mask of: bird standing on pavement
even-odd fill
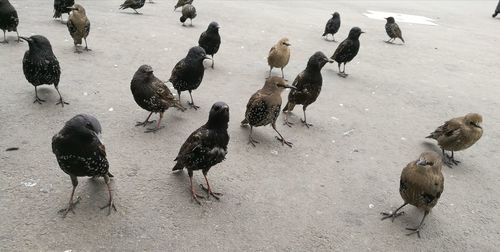
[[[69,14],[71,11],[72,10],[67,8],[70,7],[74,5],[74,0],[54,0],[54,13],[53,18],[61,18],[61,22],[63,22],[62,14],[65,13]]]
[[[270,50],[268,56],[268,65],[270,66],[269,75],[270,78],[272,70],[275,66],[277,68],[281,68],[282,76],[283,79],[284,77],[283,68],[288,64],[290,57],[290,46],[289,39],[287,38],[281,38]]]
[[[13,6],[12,6],[8,0],[0,0],[0,29],[2,29],[4,34],[4,39],[1,43],[8,43],[7,39],[6,38],[6,31],[10,32],[14,30],[17,34],[18,38],[18,42],[20,42],[20,38],[17,29],[18,23],[19,25],[19,20],[17,12]]]
[[[499,3],[498,3],[494,13],[493,13],[492,17],[495,18],[500,12],[500,0]]]
[[[120,4],[120,9],[125,9],[130,8],[134,10],[136,14],[141,14],[136,10],[139,9],[143,7],[145,3],[145,0],[125,0],[125,1],[121,6]]]
[[[154,132],[162,128],[160,125],[164,112],[170,107],[175,107],[184,112],[185,108],[176,100],[166,85],[154,75],[152,67],[148,65],[142,65],[136,72],[131,82],[131,90],[135,101],[140,107],[150,112],[150,114],[144,122],[137,123],[136,126],[147,126],[145,125],[155,122],[153,121],[149,121],[149,119],[153,113],[161,113],[156,128],[149,129],[145,132]]]
[[[185,4],[182,8],[182,16],[180,17],[180,21],[184,27],[185,24],[183,23],[188,19],[190,19],[190,26],[193,26],[192,22],[192,18],[193,19],[197,16],[196,9],[193,5],[189,4]]]
[[[187,102],[193,109],[197,109],[200,107],[195,105],[191,94],[192,90],[197,89],[201,83],[203,78],[205,69],[203,65],[203,60],[208,58],[205,51],[202,47],[196,46],[190,49],[186,57],[181,60],[177,63],[172,71],[171,76],[169,80],[173,85],[173,87],[177,90],[180,103],[181,97],[181,91],[189,91],[191,102]]]
[[[361,29],[357,27],[353,27],[350,31],[347,39],[341,42],[334,53],[331,58],[338,63],[339,72],[338,75],[344,78],[348,76],[345,72],[345,67],[346,63],[350,62],[358,53],[360,46],[359,38],[362,33],[365,33]],[[343,62],[344,66],[343,71],[340,70],[340,67]]]
[[[335,41],[334,35],[337,33],[340,27],[341,23],[340,16],[338,12],[334,12],[332,15],[332,18],[328,20],[327,24],[326,24],[324,32],[322,36],[325,37],[326,40],[328,40],[328,34],[332,34],[332,41],[336,42]]]
[[[451,168],[452,165],[458,165],[460,162],[454,159],[454,151],[460,151],[468,148],[477,142],[481,138],[483,131],[481,124],[482,122],[482,116],[476,113],[470,113],[462,117],[458,117],[447,121],[428,136],[425,138],[431,138],[437,140],[439,146],[441,147],[445,164]],[[451,156],[446,154],[444,150],[451,151]]]
[[[85,42],[85,50],[87,51],[91,50],[88,47],[86,39],[90,31],[90,22],[86,15],[85,9],[80,4],[76,4],[73,6],[68,8],[72,10],[69,16],[67,24],[68,30],[74,41],[75,49],[75,53],[80,53],[76,45],[82,45],[82,37]]]
[[[25,52],[23,60],[23,71],[26,78],[35,88],[36,98],[34,101],[40,104],[46,101],[39,98],[37,94],[37,86],[45,84],[49,85],[53,84],[59,95],[59,101],[55,105],[61,104],[64,108],[64,104],[69,104],[63,100],[58,88],[61,72],[60,66],[58,61],[52,50],[51,44],[46,37],[39,35],[35,35],[28,38],[26,37],[19,37],[29,43],[29,50]]]
[[[219,34],[219,29],[220,27],[217,22],[211,22],[208,27],[206,31],[205,31],[201,34],[198,42],[200,47],[204,48],[206,53],[206,54],[211,55],[212,60],[212,64],[211,67],[214,68],[214,55],[218,52],[221,42],[221,38]]]
[[[312,124],[307,123],[306,114],[306,108],[315,101],[321,92],[322,84],[322,79],[321,70],[326,63],[332,63],[333,61],[327,58],[324,53],[318,51],[309,58],[306,69],[298,75],[292,84],[292,86],[296,88],[291,90],[288,96],[288,101],[283,110],[283,112],[291,112],[296,104],[302,104],[303,106],[304,119],[300,121],[309,128]],[[291,127],[292,123],[288,121],[287,113],[285,113],[285,124]]]
[[[207,123],[196,130],[190,135],[182,146],[175,160],[177,162],[172,170],[175,171],[185,168],[187,169],[190,181],[190,188],[193,199],[199,204],[201,204],[198,198],[205,198],[195,192],[192,180],[194,170],[202,170],[203,175],[207,184],[206,188],[200,185],[207,193],[207,198],[211,196],[218,200],[222,194],[213,192],[207,178],[207,173],[211,167],[223,161],[228,151],[227,148],[230,137],[227,132],[229,119],[229,108],[227,104],[223,102],[218,102],[212,105]]]
[[[96,177],[103,176],[107,186],[109,197],[108,204],[100,209],[108,208],[108,216],[111,212],[111,208],[116,209],[113,203],[113,199],[109,182],[110,178],[114,176],[109,172],[109,164],[106,156],[105,147],[101,142],[98,137],[101,132],[101,125],[95,117],[84,114],[79,114],[70,119],[61,130],[61,131],[52,137],[52,150],[56,157],[58,164],[63,171],[70,176],[73,186],[69,204],[67,208],[60,210],[64,218],[69,211],[74,212],[74,208],[81,198],[79,197],[73,202],[74,193],[78,183],[77,177],[87,176]]]
[[[397,217],[403,214],[405,212],[397,212],[402,208],[408,204],[410,204],[420,209],[424,210],[424,215],[419,225],[415,228],[406,228],[412,231],[406,235],[409,235],[416,233],[420,239],[420,231],[426,217],[430,211],[437,203],[444,189],[444,178],[442,172],[442,161],[438,154],[434,152],[425,152],[420,155],[419,159],[410,163],[402,170],[399,189],[400,194],[405,203],[393,212],[385,213],[387,212],[380,213],[385,216],[382,219],[392,218],[392,222]]]
[[[385,42],[390,43],[394,42],[398,37],[404,44],[405,42],[402,36],[402,33],[398,25],[393,17],[389,17],[384,19],[388,20],[387,21],[385,25],[385,28],[386,32],[390,38],[388,41]]]
[[[292,143],[285,140],[283,136],[276,130],[276,121],[279,115],[282,102],[281,93],[286,88],[290,88],[295,89],[295,87],[285,84],[284,79],[276,76],[267,78],[264,87],[252,95],[247,104],[245,115],[245,119],[241,122],[241,126],[250,125],[249,144],[252,144],[255,148],[255,143],[260,143],[253,139],[252,136],[253,127],[264,126],[270,124],[277,133],[276,139],[280,141],[283,145],[285,144],[290,147],[292,147]]]
[[[187,4],[192,4],[193,2],[193,0],[178,0],[175,6],[174,7],[174,12],[177,8],[182,7]]]

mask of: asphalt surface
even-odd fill
[[[199,14],[193,21],[195,27],[182,27],[179,21],[180,11],[172,12],[174,1],[157,0],[141,9],[142,15],[133,15],[131,10],[118,11],[119,1],[79,1],[86,9],[92,25],[88,40],[91,53],[75,54],[66,26],[52,19],[52,1],[12,0],[20,16],[19,30],[22,35],[41,34],[49,38],[62,67],[60,91],[70,105],[64,107],[56,106],[58,96],[52,85],[39,88],[39,97],[48,99],[44,105],[33,104],[34,90],[22,74],[22,56],[29,46],[14,42],[16,33],[8,33],[9,44],[0,46],[0,173],[0,251],[85,251],[103,249],[114,251],[154,250],[159,251],[419,251],[497,251],[500,246],[499,204],[500,178],[498,149],[500,132],[498,70],[499,63],[500,20],[490,18],[497,2],[489,1],[229,1],[194,1]],[[342,25],[336,40],[343,40],[352,26],[358,26],[367,32],[361,36],[361,52],[347,67],[348,79],[338,78],[336,64],[328,65],[323,70],[323,89],[318,101],[308,108],[308,121],[315,124],[310,130],[298,124],[293,129],[279,124],[278,129],[295,147],[280,146],[271,127],[259,127],[253,132],[260,143],[255,149],[247,144],[248,129],[239,127],[249,97],[263,85],[268,69],[266,57],[271,46],[284,35],[290,38],[293,53],[284,74],[291,81],[305,67],[308,57],[319,50],[330,56],[338,44],[321,39],[324,25],[333,10],[341,13]],[[402,203],[398,190],[401,169],[426,149],[437,149],[434,142],[425,140],[425,136],[446,120],[471,112],[481,113],[484,118],[484,135],[476,145],[455,155],[463,163],[452,169],[444,167],[445,189],[440,200],[427,219],[420,238],[405,235],[405,228],[418,225],[423,213],[411,206],[406,207],[406,214],[393,222],[380,220],[380,212],[394,209]],[[203,83],[192,95],[201,110],[167,111],[163,123],[166,127],[155,134],[145,134],[143,128],[134,127],[136,121],[144,120],[148,113],[135,104],[130,91],[130,81],[137,68],[144,63],[152,65],[158,78],[167,80],[175,64],[197,40],[210,21],[219,21],[223,40],[220,51],[215,57],[215,70],[207,69]],[[97,116],[103,127],[103,137],[114,178],[112,184],[117,210],[109,216],[98,208],[108,200],[103,179],[80,178],[76,193],[83,200],[64,220],[57,211],[66,206],[71,192],[71,179],[60,170],[51,149],[51,139],[67,120],[79,112]],[[226,160],[210,170],[209,178],[215,191],[225,193],[220,201],[205,200],[200,207],[190,199],[187,173],[172,174],[174,159],[181,145],[190,133],[205,122],[212,103],[221,100],[229,103],[231,116],[229,153]],[[368,10],[395,12],[425,16],[436,20],[437,26],[400,23],[406,45],[386,45],[385,23],[361,15]],[[298,105],[291,120],[297,122],[303,113]],[[204,181],[200,172],[194,174],[198,184]],[[8,147],[20,147],[18,151],[4,152]],[[186,92],[182,97],[183,103],[190,99]]]

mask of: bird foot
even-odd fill
[[[345,78],[349,75],[347,74],[342,72],[337,74],[339,75],[339,76],[343,78]]]
[[[408,236],[409,236],[416,233],[419,239],[420,237],[421,239],[420,232],[421,226],[414,228],[406,228],[406,230],[408,230],[412,231],[412,232],[405,234]]]
[[[38,97],[36,97],[33,103],[43,104],[41,103],[46,101],[42,99],[41,99]]]
[[[221,193],[214,192],[209,188],[205,187],[204,185],[200,184],[200,186],[206,193],[207,191],[207,199],[208,199],[210,195],[214,197],[216,200],[220,200],[220,196],[224,195]]]
[[[457,166],[457,165],[461,163],[460,161],[456,160],[451,156],[446,154],[445,157],[444,163],[450,168],[452,168],[453,165]]]
[[[313,124],[308,123],[304,120],[301,119],[301,122],[304,123],[302,124],[308,128],[313,126]]]
[[[154,133],[163,128],[165,127],[163,126],[159,127],[151,128],[149,128],[144,132],[146,133]]]
[[[281,142],[283,146],[284,144],[285,146],[285,144],[290,147],[294,146],[293,145],[293,143],[287,141],[283,138],[281,137],[275,136],[277,140]]]
[[[83,49],[88,52],[93,50],[89,49],[91,48],[86,47]]]
[[[398,217],[404,214],[404,211],[400,211],[402,212],[381,212],[381,215],[385,216],[380,219],[383,220],[384,220],[388,218],[391,218],[392,223],[397,217]]]
[[[203,196],[198,194],[193,190],[191,191],[192,197],[192,199],[197,203],[200,205],[201,205],[201,202],[199,201],[200,197],[202,199],[206,198]]]
[[[81,198],[78,196],[76,200],[77,201],[71,202],[70,202],[67,208],[62,209],[58,211],[58,213],[62,213],[63,216],[61,217],[65,218],[68,212],[70,211],[74,214],[75,214],[74,209],[74,208],[79,202]]]
[[[249,144],[250,144],[254,147],[256,147],[255,143],[256,144],[257,143],[258,145],[259,141],[257,141],[250,137],[248,143]]]
[[[200,108],[200,107],[191,102],[188,102],[188,105],[192,108],[196,110],[199,108]]]
[[[68,105],[69,105],[69,103],[61,99],[59,99],[61,100],[54,105],[59,105],[60,103],[63,108],[65,104]]]
[[[116,212],[117,210],[112,200],[110,200],[107,205],[100,207],[101,211],[102,210],[106,208],[108,208],[108,215],[107,213],[108,217],[111,213],[111,209],[112,209]]]
[[[284,125],[285,125],[291,128],[294,124],[295,123],[290,122],[287,120],[285,120],[283,124]]]
[[[385,43],[392,44],[394,43],[390,41],[385,41]]]
[[[8,44],[8,41],[6,40],[4,40],[0,42],[2,44]]]
[[[143,122],[137,122],[135,126],[141,126],[145,127],[146,125],[151,124],[156,122],[156,120],[152,120],[152,121],[147,120]]]
[[[82,52],[81,50],[76,49],[75,48],[74,53],[79,54],[83,53]]]

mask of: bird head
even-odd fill
[[[85,14],[85,10],[84,7],[79,4],[74,4],[73,6],[67,7],[69,9],[73,11],[75,11]]]
[[[211,22],[209,25],[207,30],[210,31],[216,32],[217,31],[221,28],[220,27],[218,23],[214,21],[215,22]]]
[[[423,152],[420,156],[418,160],[416,161],[416,165],[420,168],[428,169],[429,168],[436,168],[440,170],[442,165],[442,159],[436,152],[430,151],[428,152]]]
[[[90,115],[86,114],[78,114],[66,122],[65,126],[64,126],[63,130],[67,134],[75,135],[75,136],[83,138],[87,138],[95,136],[97,137],[101,134],[102,130],[101,126],[98,120],[94,117]]]
[[[289,39],[285,37],[283,38],[282,38],[277,42],[279,43],[277,43],[279,47],[288,47],[292,45],[289,43]]]
[[[384,19],[388,20],[387,21],[387,23],[395,23],[395,19],[392,17],[388,17]]]
[[[138,80],[146,80],[152,77],[153,75],[153,70],[151,66],[149,65],[143,65],[141,66],[140,66],[134,75],[133,79]]]
[[[52,50],[51,45],[48,39],[45,37],[41,35],[34,35],[30,37],[18,37],[28,42],[30,49],[33,48],[33,49],[36,48],[41,50],[45,50],[48,49]]]
[[[207,125],[210,128],[226,128],[227,130],[229,119],[229,106],[224,102],[217,102],[215,103],[214,103],[210,111],[208,120]]]
[[[362,33],[366,33],[363,31],[358,27],[353,27],[350,31],[348,37],[348,38],[353,39],[358,39]]]
[[[326,55],[320,51],[319,51],[315,53],[309,58],[307,65],[308,68],[318,69],[322,69],[325,64],[328,63],[333,63],[334,61],[326,57]]]
[[[206,54],[205,50],[201,47],[199,46],[195,46],[190,49],[186,57],[186,59],[190,60],[195,61],[203,62],[204,59],[210,59]]]
[[[340,17],[340,16],[338,12],[334,12],[332,15],[332,17],[337,18],[335,17]]]
[[[465,121],[466,125],[470,126],[474,128],[477,128],[482,129],[481,124],[483,120],[481,115],[476,113],[470,113],[465,116]]]

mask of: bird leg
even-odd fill
[[[286,81],[288,81],[288,80],[284,78],[283,66],[281,69],[282,74],[282,78]]]
[[[308,106],[303,106],[304,119],[302,120],[301,118],[301,122],[308,128],[314,126],[311,124],[307,123],[306,114],[306,107]]]
[[[77,197],[76,201],[73,202],[74,193],[78,183],[77,177],[75,176],[70,175],[73,187],[69,203],[68,207],[60,210],[58,212],[63,214],[63,218],[65,218],[68,212],[70,211],[74,214],[75,214],[74,210],[73,210],[77,203],[78,204],[80,200],[80,197]]]
[[[214,55],[213,54],[211,55],[212,59],[212,63],[211,68],[214,69]]]
[[[271,76],[271,75],[273,67],[271,66],[270,65],[269,76],[270,78]]]
[[[253,139],[252,134],[253,130],[253,126],[250,125],[249,141],[248,144],[250,144],[254,146],[252,147],[256,147],[255,143],[259,143],[259,142]]]
[[[57,86],[55,86],[55,88],[58,93],[60,97],[59,102],[56,103],[56,105],[57,105],[61,104],[62,106],[63,108],[65,103],[66,104],[69,105],[69,103],[63,100],[63,99],[59,91]]]
[[[425,219],[429,212],[430,211],[425,211],[424,215],[420,223],[417,227],[413,228],[405,228],[408,230],[413,231],[405,235],[409,235],[408,236],[416,233],[418,236],[418,238],[421,238],[420,234],[420,230],[422,227]]]
[[[452,168],[453,165],[457,165],[461,162],[459,161],[454,159],[454,153],[455,152],[451,151],[451,156],[447,154],[446,154],[444,149],[442,149],[443,156],[444,162],[449,168]]]
[[[408,204],[406,202],[398,208],[393,212],[383,212],[381,213],[384,217],[383,216],[381,220],[384,220],[388,218],[392,218],[392,223],[394,220],[394,219],[404,214],[404,212],[402,211],[398,213],[398,211]]]
[[[192,19],[190,19],[190,26],[193,26],[192,21]]]
[[[192,198],[194,200],[200,205],[201,205],[201,203],[198,198],[200,198],[204,199],[204,196],[199,195],[195,192],[192,179],[193,175],[193,171],[189,170],[188,169],[189,180],[190,178],[190,183]]]
[[[204,177],[207,184],[207,187],[204,187],[201,183],[200,186],[208,195],[207,196],[207,200],[211,194],[215,199],[220,200],[220,196],[224,195],[221,193],[214,192],[212,191],[206,175],[207,175],[207,172],[203,172]]]
[[[74,46],[75,48],[74,53],[80,54],[81,53],[83,52],[78,49],[78,45],[75,43],[74,42]]]
[[[343,63],[338,63],[338,67],[339,71],[338,75],[341,77],[345,78],[347,75],[345,74],[345,62],[344,65],[344,71],[342,71],[341,70],[341,64]]]
[[[89,51],[90,51],[92,50],[88,48],[87,41],[85,37],[84,39],[85,43],[85,46],[84,50]]]
[[[282,145],[286,145],[285,144],[290,147],[292,147],[293,143],[286,141],[282,135],[277,131],[275,123],[272,123],[272,126],[275,131],[276,131],[279,136],[280,137],[276,136],[276,139],[282,143]]]
[[[191,90],[189,90],[190,98],[191,98],[191,102],[188,102],[188,106],[189,105],[196,110],[200,107],[195,105],[192,97]]]
[[[165,127],[163,126],[160,127],[160,124],[163,117],[164,112],[160,112],[160,117],[157,124],[156,128],[148,128],[145,132],[145,133],[149,133],[153,132],[153,133]]]
[[[135,126],[141,126],[145,127],[147,125],[155,122],[155,120],[149,121],[149,119],[153,113],[154,112],[151,112],[144,122],[137,122]]]
[[[140,14],[139,11],[138,13],[136,9],[132,9],[134,10],[136,14]]]
[[[288,125],[286,126],[291,127],[295,124],[293,123],[288,121],[288,114],[292,112],[289,111],[284,112],[285,115],[284,120],[284,125]]]
[[[2,43],[7,44],[8,42],[6,38],[6,32],[4,29],[3,33],[4,31],[4,40],[1,42],[0,43]]]
[[[109,197],[108,204],[102,207],[100,207],[101,210],[107,208],[108,208],[108,217],[111,213],[111,208],[113,208],[116,212],[117,210],[113,202],[112,191],[111,187],[110,186],[109,180],[110,180],[108,175],[107,174],[103,176],[108,189]]]
[[[35,86],[35,91],[36,97],[33,103],[35,103],[35,102],[39,104],[43,104],[41,103],[46,101],[41,99],[40,99],[37,94],[37,86]]]

